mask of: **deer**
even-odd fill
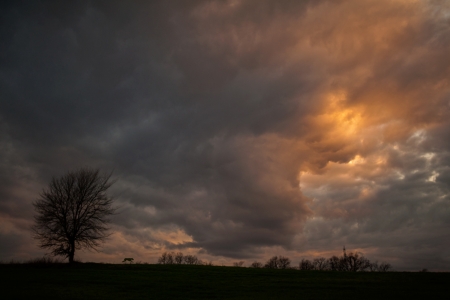
[[[124,261],[123,259],[122,263],[129,262],[131,264],[134,260],[134,258],[124,258]]]

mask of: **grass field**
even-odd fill
[[[65,264],[43,265],[11,264],[0,265],[0,277],[2,289],[2,299],[348,299],[448,299],[450,290],[450,273],[410,273],[400,272],[378,273],[353,273],[283,270],[257,269],[233,267],[174,265],[128,265],[94,264],[85,263],[72,266]]]

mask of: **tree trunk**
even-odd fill
[[[70,246],[69,259],[69,263],[72,264],[74,263],[74,258],[75,248],[75,244],[76,243],[72,242],[71,241]]]

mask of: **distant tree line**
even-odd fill
[[[347,254],[344,247],[343,255],[339,257],[337,256],[333,256],[329,258],[321,257],[310,260],[306,259],[302,259],[298,266],[299,267],[291,266],[291,261],[289,258],[282,256],[274,256],[267,261],[264,265],[262,263],[255,261],[249,267],[256,268],[285,269],[296,269],[304,271],[336,271],[359,272],[369,271],[374,272],[386,272],[392,270],[391,264],[383,262],[384,263],[372,262],[361,254],[357,252],[351,252]]]
[[[184,254],[180,252],[174,253],[176,252],[164,252],[158,259],[158,264],[175,264],[182,265],[180,264],[193,265],[213,265],[210,263],[206,263],[199,259],[194,255],[182,255]]]
[[[293,266],[290,259],[288,257],[280,256],[273,256],[264,264],[257,261],[253,262],[249,267],[254,268],[283,269],[295,269],[303,271],[328,271],[363,272],[367,271],[374,272],[386,272],[392,270],[391,264],[383,262],[384,263],[372,262],[360,253],[356,252],[351,252],[347,254],[345,248],[344,248],[342,257],[334,256],[329,258],[321,257],[310,260],[306,259],[302,259],[298,266]],[[176,264],[199,265],[206,265],[203,261],[199,259],[194,255],[184,255],[180,252],[164,252],[158,259],[158,264]],[[239,267],[244,267],[244,261],[234,262],[232,266]],[[208,265],[212,265],[212,263],[206,263]]]

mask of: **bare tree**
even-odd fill
[[[184,259],[184,257],[182,253],[181,252],[177,252],[176,254],[175,252],[174,259],[175,264],[182,264]]]
[[[361,253],[355,252],[346,253],[345,246],[343,250],[343,254],[341,257],[333,256],[326,261],[327,266],[325,267],[329,270],[334,271],[345,271],[358,272],[371,271],[373,272],[385,270],[384,272],[392,268],[391,264],[384,263],[378,266],[378,262],[371,263],[369,259],[365,258]]]
[[[313,270],[315,269],[313,264],[314,263],[307,259],[302,259],[300,263],[299,264],[299,270],[306,271]]]
[[[382,262],[384,263],[380,263],[380,265],[378,267],[378,271],[381,272],[387,272],[392,269],[392,265],[388,263]]]
[[[343,272],[347,271],[352,272],[362,272],[366,271],[377,272],[387,272],[392,269],[392,265],[388,263],[384,263],[378,264],[377,261],[373,263],[368,259],[364,257],[362,253],[356,252],[349,252],[348,255],[344,246],[343,251],[343,255],[339,257],[337,256],[333,256],[327,259],[323,257],[316,258],[312,261],[306,259],[302,259],[299,265],[299,270],[337,271]]]
[[[314,270],[323,271],[328,270],[328,263],[326,258],[324,257],[321,257],[314,259],[312,263],[314,267]]]
[[[260,262],[254,261],[256,262],[254,262],[249,266],[252,268],[262,268],[263,266],[264,265]]]
[[[343,271],[342,267],[341,266],[341,262],[340,258],[336,256],[331,256],[327,261],[329,268],[332,271]]]
[[[184,255],[180,252],[174,253],[176,252],[164,252],[158,259],[158,264],[181,264],[196,265],[200,265],[205,264],[195,256],[193,255]],[[212,265],[212,263],[207,263],[208,265]]]
[[[290,268],[291,260],[288,258],[283,256],[279,256],[278,261],[278,268],[281,269],[288,269]]]
[[[370,268],[371,264],[369,260],[367,259],[361,254],[357,252],[351,252],[348,254],[346,253],[345,246],[344,249],[343,256],[340,258],[341,268],[342,271],[360,272],[365,271]]]
[[[244,261],[240,261],[238,262],[234,262],[233,265],[235,267],[243,267],[245,263]]]
[[[163,252],[161,256],[158,259],[158,264],[172,264],[173,262],[173,257],[171,253],[167,252]]]
[[[105,194],[113,183],[110,179],[111,175],[101,175],[98,169],[85,168],[69,173],[58,178],[53,178],[47,188],[40,194],[40,198],[33,203],[36,212],[35,223],[33,227],[34,237],[39,240],[41,248],[50,249],[54,256],[63,256],[68,258],[70,263],[74,262],[75,251],[84,248],[94,250],[98,250],[99,245],[110,235],[107,233],[109,220],[109,216],[116,212],[112,205],[113,200]]]
[[[279,269],[286,269],[290,268],[290,265],[291,261],[289,258],[282,256],[274,256],[268,260],[264,266],[264,268]]]
[[[185,257],[184,255],[184,260],[185,264],[192,265],[194,265],[201,264],[197,257],[193,255],[186,255]]]
[[[264,266],[264,268],[277,269],[278,269],[278,256],[274,256],[268,260]]]
[[[387,272],[392,269],[392,265],[388,263],[383,262],[383,263],[378,264],[377,260],[376,262],[372,263],[370,263],[369,267],[368,267],[371,272]]]
[[[379,264],[378,266],[378,261],[376,261],[372,263],[371,262],[368,268],[370,272],[377,272],[378,270]]]
[[[167,252],[164,252],[158,259],[158,264],[165,264],[167,255]]]

